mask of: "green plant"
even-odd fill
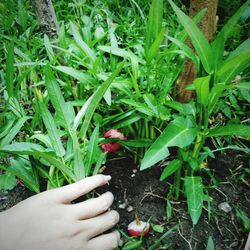
[[[187,16],[170,0],[169,1],[171,5],[188,34],[196,51],[198,59],[194,53],[191,57],[198,68],[199,76],[194,82],[192,86],[196,93],[196,100],[188,104],[183,104],[173,101],[169,101],[166,105],[176,110],[178,113],[146,152],[141,163],[141,170],[148,168],[170,155],[168,148],[175,147],[179,147],[177,159],[172,160],[165,168],[161,176],[161,181],[174,173],[175,175],[175,198],[178,199],[180,191],[185,191],[187,198],[188,209],[194,225],[197,223],[202,212],[203,202],[208,199],[204,194],[204,188],[202,178],[196,174],[205,166],[206,157],[212,156],[212,151],[204,145],[208,138],[227,136],[241,136],[249,139],[250,130],[250,126],[239,123],[233,124],[229,123],[223,126],[216,124],[210,124],[210,118],[221,97],[226,90],[243,88],[249,90],[249,82],[231,83],[235,76],[248,67],[250,62],[249,39],[244,42],[239,46],[225,58],[223,57],[224,45],[231,33],[233,27],[240,17],[242,12],[249,3],[248,0],[224,26],[211,45],[208,42],[192,20]],[[174,40],[188,54],[192,53],[181,42],[177,42]]]
[[[113,74],[97,89],[89,100],[75,117],[74,110],[70,103],[66,103],[58,84],[49,65],[46,66],[44,71],[46,88],[51,103],[55,111],[54,118],[47,107],[48,98],[43,96],[40,90],[36,89],[39,110],[46,130],[44,133],[35,134],[31,137],[31,141],[33,140],[40,141],[43,145],[30,142],[17,142],[9,145],[26,120],[32,117],[23,117],[10,129],[10,133],[3,138],[0,143],[0,152],[5,153],[29,156],[24,162],[21,158],[11,161],[10,167],[1,166],[1,168],[19,177],[29,187],[34,191],[39,192],[39,175],[47,179],[48,183],[47,188],[52,188],[63,185],[65,179],[69,183],[98,172],[102,162],[105,157],[105,153],[102,153],[98,146],[99,134],[99,125],[96,126],[88,141],[86,135],[89,129],[90,121],[97,106],[105,92],[114,79],[122,69],[123,63],[121,63]],[[84,143],[80,147],[77,130],[84,116],[84,119],[80,133],[80,137]],[[65,143],[61,142],[63,137]],[[92,169],[93,164],[96,166]]]

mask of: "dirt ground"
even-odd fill
[[[173,215],[171,219],[167,221],[165,212],[166,204],[165,198],[169,186],[166,181],[160,183],[159,178],[161,173],[161,169],[156,167],[142,172],[138,171],[132,160],[127,158],[115,156],[107,161],[104,173],[112,175],[112,179],[107,189],[114,193],[115,199],[113,206],[120,214],[120,218],[119,229],[127,233],[127,227],[128,223],[134,220],[136,213],[142,220],[146,221],[151,218],[151,223],[163,226],[166,231],[175,225],[179,223],[179,228],[166,237],[158,249],[184,250],[188,249],[199,250],[204,250],[209,236],[211,236],[217,250],[238,249],[243,249],[247,238],[248,233],[244,230],[242,222],[236,216],[236,208],[241,208],[250,218],[249,200],[250,196],[248,184],[239,180],[245,166],[249,168],[249,157],[240,155],[233,155],[230,153],[219,155],[216,159],[209,162],[209,166],[217,182],[216,186],[209,185],[208,193],[212,198],[210,220],[208,215],[207,202],[204,205],[203,213],[197,225],[193,228],[187,209],[184,196],[178,201],[172,201]],[[4,210],[33,194],[20,186],[11,191],[0,194],[0,210]],[[143,239],[143,249],[148,249],[149,245],[162,235],[151,230],[148,236]],[[231,206],[232,211],[227,213],[219,209],[218,205],[223,202],[227,202]],[[211,179],[204,175],[205,182],[204,185],[207,187]],[[103,192],[106,190],[98,190],[98,192]]]

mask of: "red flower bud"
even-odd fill
[[[119,142],[116,142],[112,143],[106,143],[101,145],[101,148],[106,152],[114,153],[115,152],[119,150],[122,146]],[[127,140],[127,139],[119,130],[115,129],[111,129],[104,134],[104,138],[117,138],[121,140]]]

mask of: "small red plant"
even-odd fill
[[[106,143],[101,145],[101,148],[106,152],[113,153],[119,150],[122,146],[119,142],[114,142],[112,143]],[[104,138],[117,138],[121,140],[127,140],[127,139],[124,135],[124,134],[119,131],[120,130],[114,129],[110,129],[104,134]]]
[[[136,215],[136,219],[129,224],[128,227],[128,231],[131,237],[132,236],[141,236],[143,233],[143,235],[147,235],[150,229],[150,224],[147,222],[141,221]]]

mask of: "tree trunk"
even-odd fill
[[[51,1],[51,0],[31,0],[33,7],[35,10],[42,29],[44,33],[48,35],[50,37],[54,37],[58,36],[59,32],[59,27],[55,13],[53,5]]]
[[[192,17],[198,12],[202,9],[207,8],[206,14],[200,23],[200,28],[203,33],[210,43],[211,39],[212,40],[214,33],[216,29],[216,15],[218,3],[218,0],[210,0],[206,1],[202,0],[190,0],[190,11],[189,16]],[[194,64],[191,60],[187,60],[184,65],[184,67],[181,75],[178,79],[176,83],[177,93],[177,100],[184,103],[191,101],[194,96],[194,92],[185,89],[187,85],[192,84],[197,77],[197,70]],[[186,43],[191,47],[192,47],[190,39]]]

